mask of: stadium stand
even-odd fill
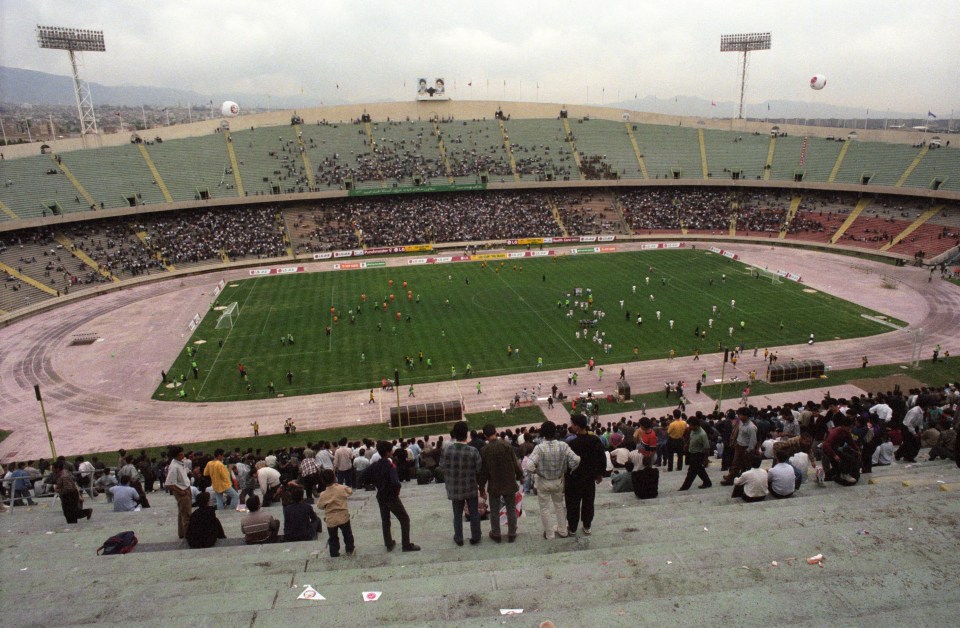
[[[701,178],[702,171],[697,134],[695,129],[645,124],[639,124],[634,132],[642,155],[645,161],[650,177],[657,179],[688,178]]]
[[[492,181],[511,180],[513,175],[508,156],[504,152],[499,126],[493,121],[460,122],[441,124],[449,164],[456,183],[475,183],[480,174],[487,173]]]
[[[848,151],[835,179],[836,183],[863,183],[862,177],[869,177],[869,185],[894,185],[917,154],[918,149],[907,145],[892,145],[875,142],[864,142],[853,140],[848,142]]]
[[[147,150],[175,201],[193,201],[202,200],[205,196],[211,199],[228,198],[237,196],[224,139],[220,133],[194,137],[153,144]]]
[[[0,179],[3,183],[0,193],[0,200],[21,219],[51,216],[55,214],[90,210],[89,204],[82,202],[71,182],[59,171],[49,157],[40,155],[16,159],[6,159],[0,162]]]
[[[939,148],[930,148],[905,182],[906,187],[933,188],[934,181],[939,179],[941,188],[945,190],[960,190],[960,149],[947,146]]]
[[[163,203],[164,199],[136,145],[129,144],[116,147],[107,147],[94,151],[65,153],[59,157],[97,204],[99,209],[110,209]]]
[[[570,124],[582,162],[586,165],[595,164],[587,171],[585,179],[643,179],[637,159],[623,124],[606,120],[582,120]]]
[[[566,135],[560,122],[556,120],[509,120],[505,125],[517,167],[517,171],[523,181],[543,181],[552,176],[556,180],[575,180],[580,178]]]
[[[708,169],[711,178],[720,179],[742,178],[747,179],[762,179],[765,172],[765,166],[770,138],[759,133],[735,135],[729,132],[708,129],[703,131],[704,136]]]

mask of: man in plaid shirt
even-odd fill
[[[556,536],[563,538],[568,537],[564,489],[564,477],[567,471],[572,471],[580,465],[580,457],[574,453],[566,442],[556,440],[557,430],[556,424],[548,420],[541,425],[540,433],[544,440],[533,449],[528,462],[528,470],[534,478],[545,539],[552,539]]]
[[[314,493],[314,489],[319,484],[320,478],[320,471],[318,466],[314,457],[305,456],[299,465],[299,484],[303,486],[307,498],[312,500]]]
[[[470,545],[480,544],[482,533],[480,523],[478,496],[479,485],[478,478],[482,463],[480,454],[477,449],[466,444],[469,434],[467,421],[461,421],[454,424],[451,435],[454,440],[444,451],[441,465],[444,475],[447,496],[452,502],[454,518],[454,541],[459,546],[463,546],[463,515],[465,504],[469,511],[471,530]]]

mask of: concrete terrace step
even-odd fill
[[[0,517],[4,594],[0,609],[16,626],[114,621],[118,625],[274,625],[316,620],[318,610],[349,618],[346,623],[474,624],[500,621],[499,608],[525,608],[524,625],[545,619],[635,626],[639,615],[692,622],[705,616],[748,624],[768,623],[772,614],[791,617],[791,623],[842,623],[895,607],[919,626],[928,618],[928,606],[955,613],[958,605],[939,605],[952,570],[943,558],[954,555],[960,503],[930,484],[905,488],[896,482],[901,475],[921,484],[959,473],[953,462],[878,470],[877,477],[895,478],[880,484],[822,488],[806,483],[796,498],[749,504],[730,499],[727,487],[676,494],[684,473],[661,474],[661,498],[643,502],[628,494],[611,494],[606,483],[597,497],[598,513],[592,537],[543,541],[535,499],[530,496],[517,543],[496,545],[486,538],[479,547],[456,548],[451,541],[450,508],[442,486],[404,486],[404,499],[413,520],[414,540],[425,548],[419,553],[384,552],[379,527],[379,515],[371,493],[359,492],[351,504],[359,553],[353,558],[329,559],[323,537],[319,542],[172,551],[97,558],[92,552],[105,538],[124,529],[135,529],[143,543],[168,541],[175,536],[175,505],[172,498],[156,493],[153,508],[140,513],[111,513],[104,502],[96,502],[94,520],[67,527],[58,508],[20,509]],[[16,605],[6,600],[26,599],[47,585],[54,565],[66,565],[58,605]],[[301,585],[312,584],[328,599],[325,603],[296,601]],[[229,537],[239,536],[239,513],[219,513]],[[361,603],[361,590],[384,590],[381,602]],[[806,556],[819,552],[827,556],[824,568],[806,565]],[[847,594],[837,586],[868,587],[877,594]],[[808,601],[830,596],[829,607]]]

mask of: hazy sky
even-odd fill
[[[247,93],[300,94],[327,102],[413,98],[417,77],[444,77],[451,97],[597,104],[653,95],[663,98],[679,95],[734,101],[740,96],[736,53],[719,53],[720,34],[771,31],[773,49],[751,54],[746,102],[783,99],[862,107],[878,112],[886,109],[960,115],[960,0],[875,0],[657,1],[487,0],[472,3],[434,0],[233,0],[225,3],[202,0],[0,0],[0,65],[67,75],[70,70],[66,52],[38,49],[35,25],[103,29],[108,52],[84,54],[83,78],[107,85],[151,85],[189,89],[202,93]],[[816,72],[828,76],[828,86],[818,93],[808,89],[808,79]]]

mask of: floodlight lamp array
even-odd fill
[[[771,34],[767,32],[765,33],[754,33],[723,35],[721,37],[721,41],[720,52],[726,52],[730,51],[743,52],[757,50],[766,50],[771,48]]]
[[[98,30],[42,26],[37,26],[37,37],[38,43],[41,48],[75,51],[96,51],[101,52],[105,51],[105,45],[103,31]]]

